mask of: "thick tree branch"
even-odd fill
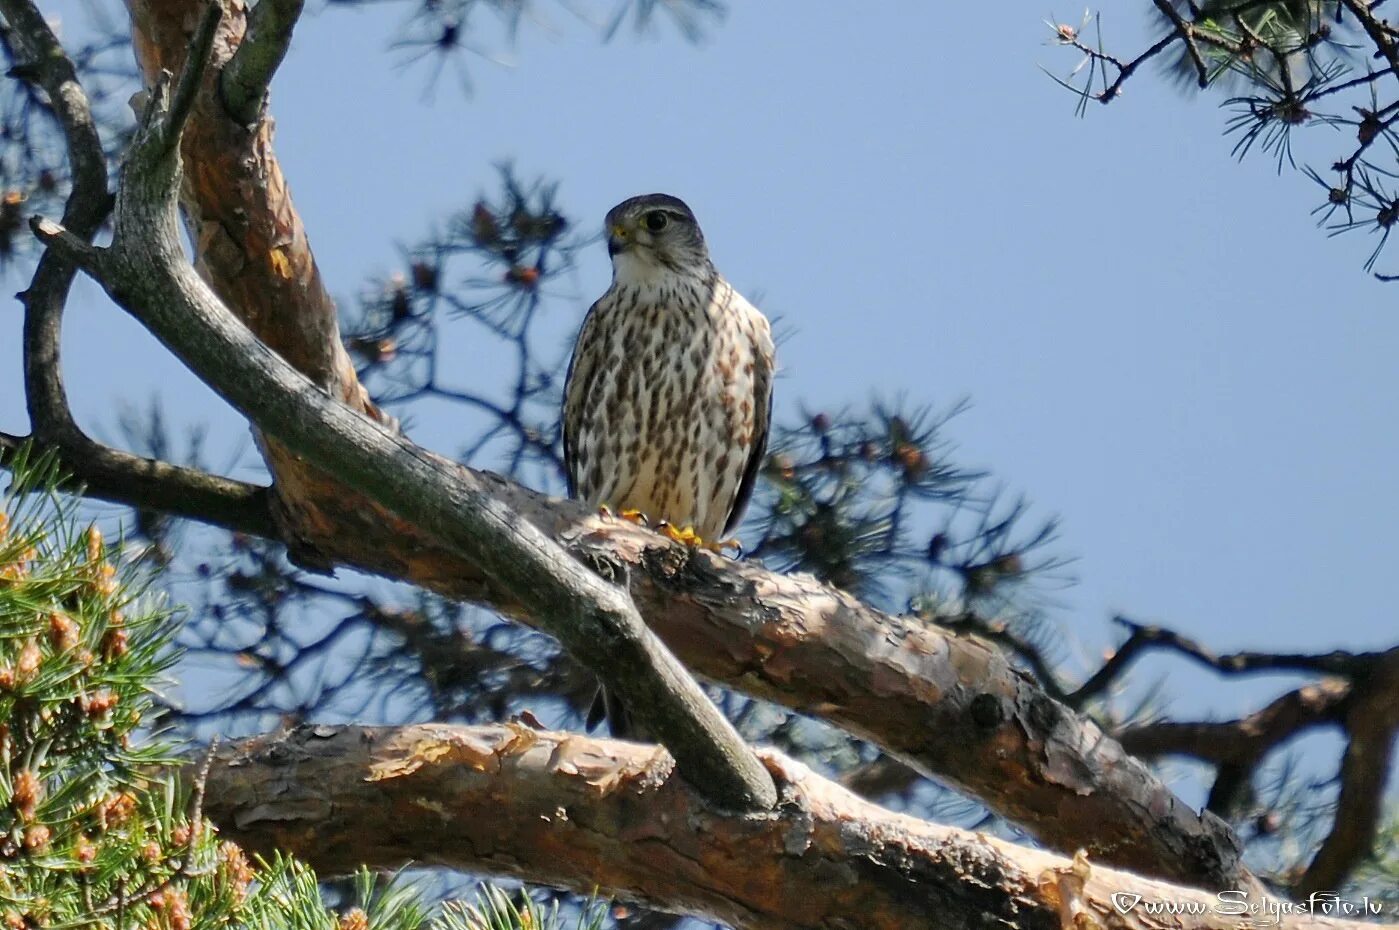
[[[345,873],[362,863],[389,870],[410,862],[509,876],[636,900],[745,928],[911,928],[915,927],[1038,928],[1229,928],[1273,924],[1265,908],[1288,905],[1251,894],[1246,902],[1265,910],[1230,915],[1214,894],[1160,883],[1079,858],[1075,860],[897,814],[867,803],[777,752],[764,752],[764,762],[780,787],[780,804],[770,816],[732,816],[707,808],[690,787],[671,776],[672,759],[660,748],[510,726],[427,725],[391,728],[309,726],[218,748],[209,772],[203,809],[228,837],[257,852],[293,852],[326,874]],[[1363,926],[1293,912],[1275,924],[1283,928]],[[1163,902],[1199,912],[1169,916],[1151,911]]]
[[[183,258],[177,223],[181,162],[178,145],[187,96],[171,92],[168,75],[154,86],[121,175],[112,248],[101,250],[43,221],[34,224],[39,237],[93,274],[116,302],[127,309],[227,400],[294,453],[446,543],[519,598],[537,621],[591,668],[606,671],[605,679],[673,752],[683,772],[716,804],[739,810],[766,810],[776,801],[771,781],[755,756],[684,669],[646,627],[625,592],[581,567],[557,544],[485,492],[471,473],[438,459],[330,397],[265,346],[224,307]],[[197,83],[207,58],[191,57],[177,88]],[[218,13],[204,17],[193,47],[207,46]]]
[[[271,144],[272,124],[262,109],[253,123],[232,117],[220,89],[222,68],[238,50],[248,24],[243,0],[215,0],[226,12],[213,48],[212,64],[182,140],[185,160],[192,168],[185,176],[182,203],[195,246],[196,267],[221,299],[264,343],[328,393],[372,419],[396,428],[396,421],[372,403],[341,340],[337,311],[322,279]],[[274,481],[272,511],[293,561],[323,571],[331,565],[316,549],[321,533],[335,530],[321,511],[347,506],[361,508],[367,521],[382,525],[395,523],[393,515],[335,482],[274,440],[261,437],[261,449]],[[185,61],[190,29],[202,0],[127,0],[133,23],[133,46],[149,84],[164,71],[178,72]],[[280,34],[280,27],[269,32],[269,43]],[[255,48],[252,60],[266,57]]]
[[[289,48],[293,30],[301,14],[304,0],[260,0],[248,15],[248,26],[243,40],[221,73],[219,88],[225,106],[233,119],[244,124],[253,124],[257,119],[266,97],[269,84]]]
[[[355,376],[354,367],[340,339],[337,314],[312,255],[305,230],[291,202],[286,181],[271,148],[272,124],[264,118],[253,125],[231,118],[220,92],[221,74],[243,40],[248,24],[243,0],[217,0],[225,13],[213,45],[211,62],[181,141],[187,165],[182,202],[195,242],[197,267],[218,295],[260,339],[328,393],[381,423],[392,424],[392,419],[377,409]],[[149,85],[163,72],[181,73],[190,41],[190,31],[204,0],[129,0],[136,56]],[[281,10],[287,10],[287,0],[279,0]]]
[[[807,577],[786,577],[675,547],[654,534],[604,521],[575,505],[553,501],[490,474],[464,473],[477,482],[484,498],[507,507],[600,570],[626,581],[641,613],[672,649],[700,674],[808,713],[824,716],[882,745],[923,772],[967,790],[1050,845],[1073,850],[1086,834],[1100,838],[1095,854],[1126,867],[1219,889],[1247,883],[1232,832],[1216,818],[1198,815],[1095,726],[1052,700],[990,644],[936,630],[924,622],[884,615]],[[337,367],[335,317],[271,149],[265,120],[251,132],[230,119],[222,103],[206,94],[197,102],[182,149],[198,175],[187,181],[183,202],[198,233],[200,269],[227,303],[271,348],[349,406],[375,416],[349,366]],[[264,445],[277,483],[280,537],[300,556],[411,581],[448,596],[480,602],[527,622],[544,625],[510,588],[433,537],[433,523],[416,527],[273,441]],[[130,0],[141,62],[149,75],[183,60],[190,0]],[[241,6],[230,1],[225,44],[215,44],[216,64],[239,39]],[[298,398],[270,398],[282,417],[293,415]],[[218,359],[204,377],[220,377],[225,359]],[[408,478],[395,475],[395,487],[411,488]],[[436,467],[448,472],[456,466],[434,459]]]

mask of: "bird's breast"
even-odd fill
[[[584,443],[599,452],[597,487],[579,489],[596,502],[647,513],[650,517],[695,526],[702,536],[717,535],[722,530],[754,438],[754,363],[751,333],[714,290],[679,282],[616,295],[594,329],[602,372],[588,401]]]

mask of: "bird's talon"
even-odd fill
[[[650,525],[649,519],[641,510],[631,509],[625,509],[614,512],[611,507],[606,504],[600,504],[597,509],[599,516],[606,518],[616,518],[645,527]]]
[[[735,558],[741,557],[743,550],[741,542],[736,538],[730,538],[712,543],[705,543],[703,547],[716,554],[722,555],[727,550],[733,550]]]
[[[664,522],[655,527],[661,534],[674,541],[687,546],[696,547],[702,547],[706,545],[704,541],[694,530],[693,526],[687,526],[679,528],[668,522]]]

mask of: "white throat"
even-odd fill
[[[678,274],[671,269],[652,260],[638,249],[627,249],[612,256],[613,274],[614,284],[622,287],[648,289],[660,286],[666,283],[672,283]]]

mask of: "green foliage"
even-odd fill
[[[201,787],[183,788],[175,747],[147,730],[156,705],[153,686],[173,660],[174,617],[145,591],[145,574],[119,561],[120,546],[109,546],[95,526],[79,529],[73,502],[53,493],[58,477],[50,461],[27,462],[21,453],[12,488],[0,507],[0,844],[0,920],[5,930],[94,926],[129,930],[187,930],[241,926],[254,930],[418,930],[427,924],[427,912],[412,889],[363,872],[356,878],[356,905],[339,914],[326,906],[315,873],[291,859],[251,860],[201,816]],[[450,912],[454,915],[491,915],[491,928],[555,926],[531,901],[517,907],[495,888],[485,888],[478,904]],[[459,916],[443,916],[443,928],[458,927]]]
[[[444,906],[435,930],[561,930],[565,922],[559,913],[557,898],[547,907],[523,893],[514,899],[495,886],[483,885],[474,903],[450,902]],[[606,923],[607,909],[595,900],[587,901],[577,914],[574,930],[600,930]]]
[[[1399,806],[1395,806],[1390,812],[1386,823],[1382,824],[1371,855],[1359,865],[1346,895],[1352,899],[1367,896],[1372,900],[1382,902],[1388,909],[1399,909]]]
[[[1089,10],[1079,25],[1049,22],[1056,44],[1081,55],[1067,79],[1053,78],[1077,95],[1076,110],[1082,116],[1091,100],[1106,104],[1120,98],[1124,84],[1153,59],[1167,63],[1167,72],[1185,87],[1229,87],[1227,135],[1234,139],[1232,154],[1240,158],[1256,150],[1270,155],[1280,174],[1284,167],[1299,169],[1316,184],[1320,197],[1312,214],[1330,236],[1361,230],[1371,234],[1375,243],[1363,267],[1381,280],[1394,280],[1398,276],[1374,270],[1399,219],[1399,191],[1395,185],[1395,160],[1399,153],[1399,112],[1392,79],[1399,74],[1399,36],[1373,4],[1356,0],[1158,0],[1152,6],[1151,43],[1132,56],[1123,55],[1103,40],[1102,16]],[[1295,134],[1306,127],[1327,127],[1327,139],[1329,168],[1297,162],[1292,146]]]

